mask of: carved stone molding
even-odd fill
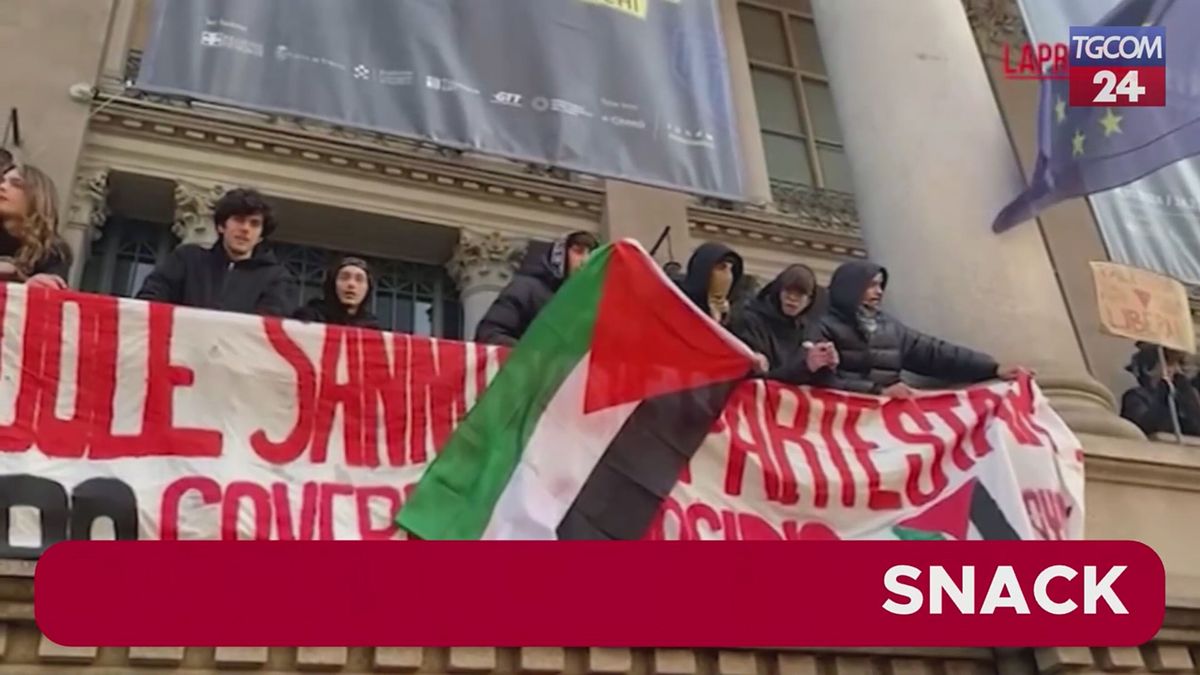
[[[447,270],[461,290],[465,293],[480,285],[485,285],[494,288],[501,288],[511,280],[525,252],[526,243],[503,235],[497,232],[478,233],[465,230],[460,234],[460,241],[451,259],[447,264]]]
[[[1022,43],[1028,40],[1023,18],[1017,5],[1017,0],[963,0],[969,22],[976,34],[980,44],[987,56],[999,56],[1001,45]]]
[[[772,193],[775,207],[779,212],[799,218],[805,226],[820,230],[835,232],[858,237],[858,216],[853,195],[835,190],[818,189],[807,186],[772,180]]]
[[[81,167],[75,178],[72,189],[67,222],[70,226],[87,229],[93,232],[93,236],[99,236],[99,230],[105,222],[109,214],[108,205],[108,185],[109,171],[107,167]]]
[[[175,235],[185,244],[195,243],[202,244],[210,244],[216,241],[217,235],[213,222],[213,213],[215,202],[225,193],[226,188],[220,185],[206,186],[180,181],[175,184],[174,192],[175,202],[175,220],[172,228]]]

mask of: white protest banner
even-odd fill
[[[504,354],[480,345],[189,309],[73,293],[55,293],[0,285],[0,513],[0,557],[32,558],[62,539],[373,539],[398,537],[393,518],[428,463],[496,371]],[[999,383],[902,402],[748,380],[741,385],[667,502],[649,538],[975,538],[1074,539],[1082,537],[1082,454],[1077,441],[1031,383]]]

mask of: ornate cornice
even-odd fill
[[[737,213],[701,206],[694,206],[688,210],[691,232],[700,239],[716,237],[746,242],[754,246],[774,248],[786,248],[801,253],[817,254],[835,257],[866,257],[866,251],[856,229],[848,226],[834,227],[828,223],[809,219],[797,219],[796,215],[767,212],[753,213],[743,212]]]
[[[963,0],[969,22],[976,34],[980,45],[987,56],[998,56],[1002,45],[1023,43],[1028,41],[1023,18],[1015,0]]]
[[[106,94],[97,98],[91,125],[96,130],[214,150],[226,154],[267,157],[277,161],[306,164],[341,173],[365,174],[405,185],[460,194],[467,193],[598,220],[603,209],[603,185],[600,181],[562,180],[560,171],[534,176],[535,170],[506,160],[470,156],[434,145],[366,131],[353,130],[318,122],[288,118],[271,118],[249,114],[236,116],[186,107],[177,102],[161,103]]]
[[[183,243],[211,243],[216,237],[213,220],[214,203],[225,193],[226,187],[219,185],[204,186],[184,181],[177,181],[174,188],[174,194],[176,210],[173,232]]]

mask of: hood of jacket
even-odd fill
[[[827,310],[829,302],[829,294],[823,287],[816,285],[810,304],[796,317],[789,317],[783,313],[780,301],[780,292],[784,275],[793,267],[801,267],[797,265],[793,265],[783,271],[773,280],[758,292],[756,296],[749,305],[748,310],[757,313],[769,322],[785,325],[794,325],[805,318],[811,316],[819,316]]]
[[[567,252],[567,243],[572,237],[588,233],[584,231],[575,231],[560,237],[549,243],[541,242],[530,242],[527,252],[517,273],[538,278],[549,284],[552,289],[557,289],[566,278]]]
[[[710,278],[713,269],[722,259],[729,257],[733,259],[733,287],[736,288],[743,275],[743,260],[733,249],[721,243],[709,242],[698,247],[689,260],[682,287],[686,295],[707,313],[709,309],[708,304],[708,290]]]
[[[845,319],[854,319],[857,315],[863,296],[876,274],[882,273],[885,290],[888,282],[888,273],[885,267],[872,262],[859,260],[845,263],[838,267],[834,273],[828,288],[830,309]]]
[[[341,269],[349,265],[360,267],[366,274],[368,287],[356,316],[374,316],[369,310],[376,283],[372,272],[365,260],[356,256],[344,256],[339,258],[326,271],[323,283],[323,297],[311,299],[307,304],[310,307],[323,309],[325,316],[332,318],[344,317],[348,315],[345,305],[341,302],[337,294],[336,285],[337,276]]]

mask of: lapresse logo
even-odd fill
[[[1074,106],[1127,106],[1160,107],[1165,105],[1166,59],[1166,39],[1164,26],[1132,27],[1070,27],[1069,49],[1069,105]]]

